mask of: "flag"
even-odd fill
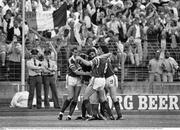
[[[67,4],[68,3],[64,2],[59,9],[56,10],[52,12],[52,11],[33,12],[26,12],[26,20],[30,28],[36,29],[38,31],[43,31],[53,29],[56,27],[60,27],[65,25],[67,20]]]

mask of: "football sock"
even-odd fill
[[[73,113],[76,107],[77,103],[77,102],[72,101],[70,107],[69,115],[71,116]]]

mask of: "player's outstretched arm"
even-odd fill
[[[78,75],[85,75],[83,76],[87,75],[88,76],[92,73],[88,72],[86,72],[77,70],[73,72]]]
[[[91,66],[91,62],[84,59],[79,56],[78,57],[77,55],[76,60],[80,60],[81,62],[87,66]]]
[[[103,54],[98,57],[102,58],[108,58],[112,56],[112,53],[105,53],[107,54]]]

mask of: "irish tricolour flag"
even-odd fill
[[[65,25],[66,24],[67,16],[67,4],[65,1],[64,4],[62,4],[60,8],[54,11],[49,11],[33,12],[26,12],[26,18],[27,22],[31,28],[36,29],[38,31],[43,31],[53,29],[56,27],[60,27]]]

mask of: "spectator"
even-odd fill
[[[88,35],[88,31],[86,27],[86,24],[82,22],[80,23],[76,23],[76,27],[75,34],[76,39],[78,42],[79,46],[84,46],[85,45],[85,41],[86,41]],[[77,27],[78,26],[80,27]]]
[[[44,42],[40,41],[41,40],[37,38],[33,43],[33,48],[36,48],[38,51],[38,56],[43,55],[44,55],[44,47],[42,46],[43,44],[42,43]]]
[[[114,14],[111,14],[110,17],[111,19],[107,24],[108,29],[113,31],[115,35],[118,34],[119,36],[119,28],[121,27],[119,21],[117,21],[117,19]]]
[[[25,44],[25,59],[30,59],[31,57],[32,44],[28,39]]]
[[[77,40],[75,36],[76,35],[75,32],[75,23],[73,19],[69,19],[71,20],[68,22],[68,24],[70,28],[70,36],[68,40],[68,43],[71,45],[78,45]],[[76,27],[77,27],[77,26],[76,25]]]
[[[0,27],[3,27],[3,19],[2,10],[2,6],[0,4]]]
[[[134,40],[134,42],[136,42],[138,50],[139,57],[139,61],[142,62],[142,54],[143,56],[142,51],[142,46],[141,39],[143,39],[143,34],[144,36],[143,31],[143,30],[139,23],[139,19],[137,16],[134,20],[134,22],[132,26],[128,29],[127,35],[128,37],[133,36]]]
[[[21,79],[21,63],[22,49],[21,44],[17,41],[17,37],[18,36],[14,35],[13,40],[8,51],[8,55],[9,69],[10,67],[9,73],[9,77],[11,81],[20,81]]]
[[[13,27],[9,28],[7,34],[8,38],[9,36],[8,41],[12,41],[14,35],[15,35],[19,38],[21,38],[22,34],[22,29],[19,24],[17,20],[14,20]]]
[[[127,41],[124,46],[125,46],[124,49],[125,47],[125,51],[127,55],[128,58],[129,56],[131,63],[132,64],[138,66],[139,66],[140,63],[139,58],[138,50],[137,45],[135,42],[133,37],[131,36]]]
[[[7,50],[8,50],[6,42],[6,35],[2,33],[2,29],[0,29],[0,48],[1,60],[1,64],[4,68],[5,65],[6,57]]]
[[[7,11],[3,18],[5,18],[3,20],[3,24],[4,32],[7,33],[7,41],[10,42],[11,42],[13,37],[12,38],[11,30],[10,30],[14,25],[13,26],[14,18],[12,15],[11,11],[9,10],[7,10]]]
[[[126,16],[124,15],[123,14],[121,21],[120,20],[120,25],[121,25],[119,29],[119,38],[121,42],[126,42],[127,40],[127,31],[129,27],[128,23],[127,22]]]
[[[179,68],[178,64],[175,60],[174,58],[170,57],[170,53],[167,51],[165,51],[165,59],[163,61],[162,65],[163,71],[162,76],[163,82],[173,82],[173,75],[174,75],[176,70]]]
[[[159,60],[160,53],[159,49],[156,53],[154,58],[149,61],[149,66],[148,64],[149,72],[149,82],[150,84],[154,82],[154,81],[159,82],[161,82],[162,68],[162,60]]]

